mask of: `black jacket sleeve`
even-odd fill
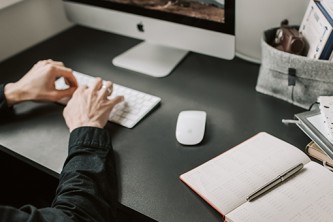
[[[0,221],[57,221],[61,222],[72,221],[114,221],[114,216],[117,191],[116,186],[114,161],[110,135],[107,130],[91,127],[81,127],[73,131],[70,136],[69,145],[69,153],[61,173],[56,195],[51,207],[48,208],[38,209],[30,205],[17,209],[10,207],[0,207]]]
[[[4,94],[4,86],[5,86],[4,84],[0,84],[0,120],[4,119],[9,116],[14,114],[14,111],[12,107],[8,107],[7,101]]]

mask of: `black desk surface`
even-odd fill
[[[222,153],[259,132],[265,131],[282,139],[302,149],[309,140],[296,126],[286,126],[280,122],[284,118],[293,118],[294,114],[305,110],[288,103],[256,92],[255,87],[260,66],[235,58],[232,62],[194,53],[190,53],[170,75],[164,78],[155,78],[129,71],[113,66],[111,62],[112,58],[138,43],[139,41],[121,36],[76,26],[5,61],[0,64],[0,82],[17,81],[37,60],[50,59],[63,61],[65,65],[75,70],[96,76],[161,97],[161,104],[132,130],[110,123],[107,127],[113,134],[113,144],[115,149],[120,191],[120,202],[159,221],[221,221],[221,216],[187,186],[180,181],[179,176],[183,173]],[[38,152],[46,146],[53,146],[63,152],[67,149],[68,131],[62,117],[62,106],[57,104],[28,103],[17,105],[18,117],[0,126],[0,144],[14,151],[19,146],[33,147]],[[196,146],[187,147],[178,144],[175,137],[176,119],[181,110],[206,110],[207,114],[206,134],[202,143]],[[33,164],[44,171],[43,163]],[[55,177],[56,173],[46,170]],[[26,159],[17,154],[17,158]],[[14,153],[3,148],[7,152]]]

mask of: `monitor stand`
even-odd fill
[[[143,42],[126,51],[113,59],[112,63],[116,66],[124,68],[145,74],[155,77],[163,77],[167,76],[186,55],[188,51],[183,50],[150,43],[146,42]]]

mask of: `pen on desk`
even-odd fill
[[[285,125],[292,124],[297,124],[301,122],[299,120],[287,119],[282,119],[282,123],[287,124]]]
[[[303,163],[300,163],[293,167],[288,170],[274,179],[263,186],[247,197],[247,201],[251,201],[263,194],[267,192],[290,177],[294,175],[298,172],[303,168]]]

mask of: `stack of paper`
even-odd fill
[[[333,0],[320,0],[320,2],[323,7],[327,12],[330,17],[333,18]],[[333,61],[333,52],[331,52],[331,54],[329,58],[330,61]]]
[[[326,137],[331,141],[329,142],[333,143],[333,96],[322,96],[318,97],[319,106],[322,118],[326,127]]]
[[[321,0],[320,2],[322,5],[326,10],[331,17],[333,17],[333,0]]]
[[[329,60],[331,56],[333,48],[333,20],[331,14],[332,4],[332,0],[310,0],[310,1],[304,16],[299,30],[306,40],[308,44],[307,57],[317,59]]]

